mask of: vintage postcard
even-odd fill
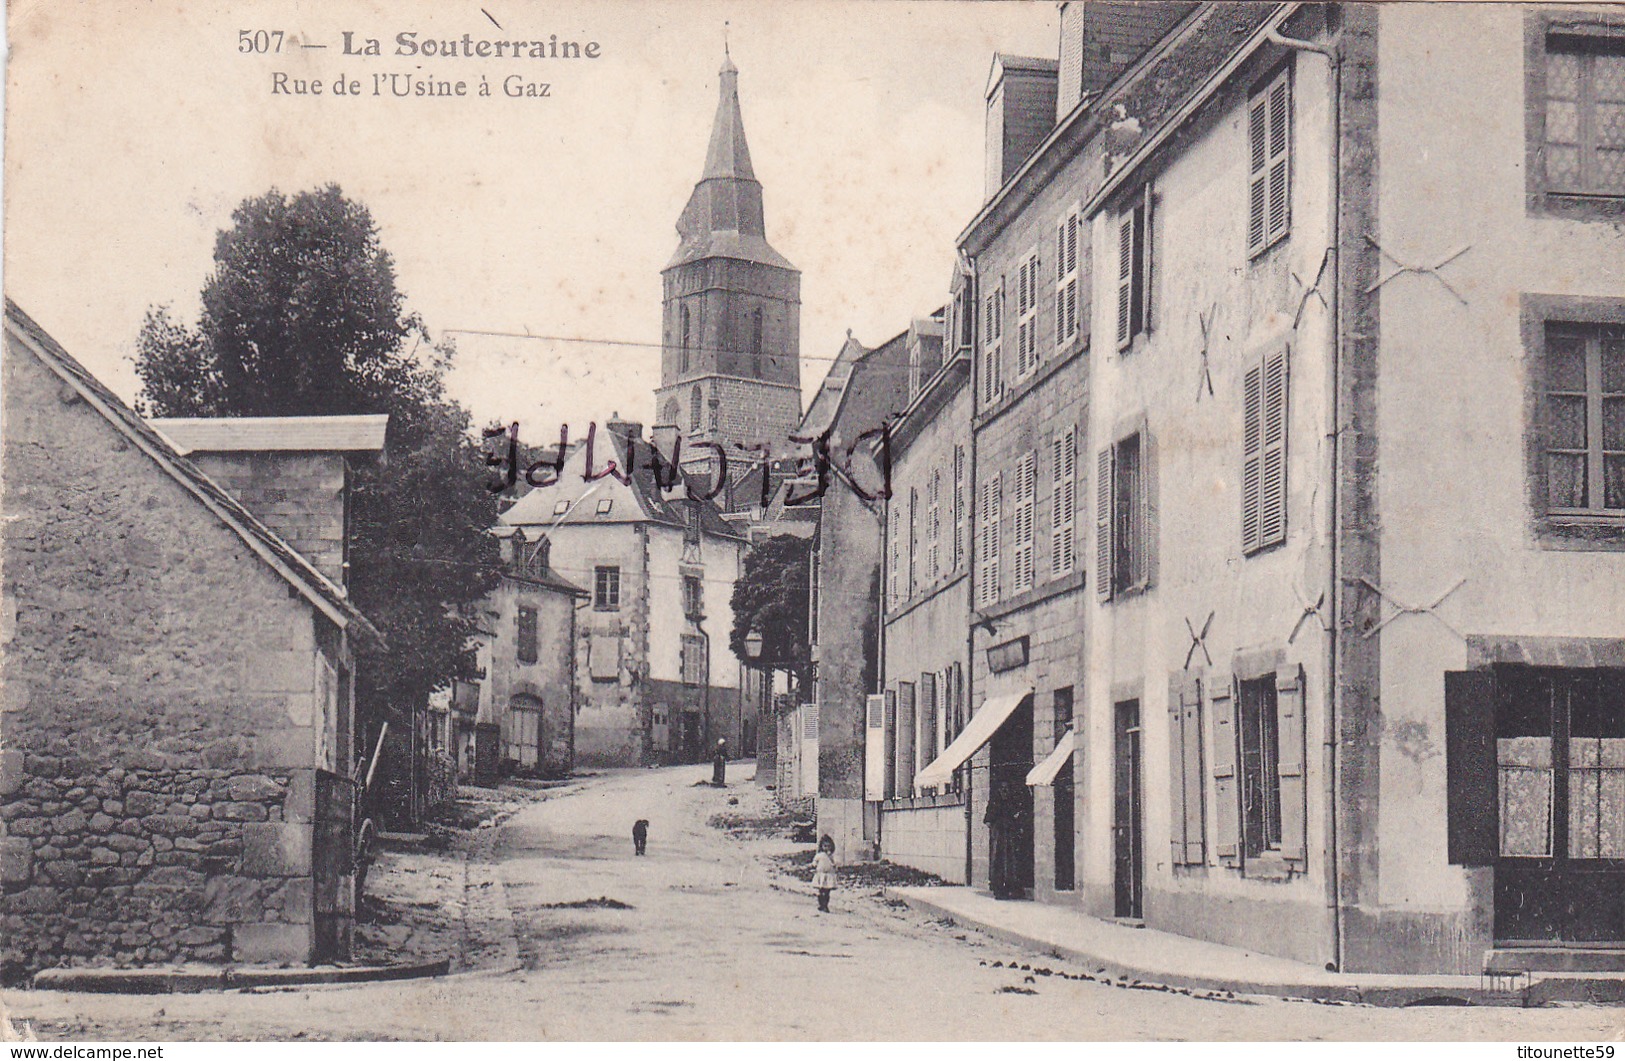
[[[0,467],[0,1009],[9,1038],[135,1044],[317,1040],[1561,1040],[1612,1058],[1625,976],[1625,4],[579,0],[12,2],[7,15]]]

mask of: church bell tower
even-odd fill
[[[715,467],[715,449],[695,443],[712,443],[726,448],[730,479],[737,479],[761,453],[761,445],[774,457],[786,453],[801,416],[799,349],[799,271],[766,241],[762,189],[754,174],[744,132],[738,93],[738,70],[727,57],[720,71],[720,95],[703,171],[677,223],[679,246],[663,272],[663,337],[661,385],[656,392],[656,432],[682,441],[681,464],[691,468]]]

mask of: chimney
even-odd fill
[[[1060,56],[1055,116],[1057,123],[1077,107],[1081,101],[1102,91],[1199,5],[1195,3],[1173,3],[1160,0],[1068,0],[1061,5]]]
[[[384,415],[345,415],[195,419],[153,419],[149,421],[177,450],[228,491],[257,518],[339,587],[347,586],[351,514],[350,491],[353,471],[358,462],[382,462],[388,417]]]
[[[995,56],[986,94],[986,198],[991,199],[1049,133],[1055,121],[1058,64],[1055,60],[1000,54]]]
[[[607,431],[623,439],[642,441],[643,435],[643,423],[621,419],[618,412],[613,412],[605,427]]]

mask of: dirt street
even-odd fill
[[[10,991],[3,1000],[7,1014],[43,1039],[990,1039],[1277,1039],[1614,1040],[1625,1031],[1625,1009],[1553,1008],[1534,1010],[1439,1008],[1397,1010],[1260,1000],[1216,1001],[1028,974],[991,964],[1013,960],[1065,968],[968,931],[885,904],[873,890],[838,889],[831,914],[820,914],[806,885],[784,874],[769,857],[798,849],[787,839],[732,834],[707,824],[713,815],[767,815],[767,794],[748,783],[750,764],[733,766],[727,790],[694,786],[710,767],[608,772],[565,794],[527,806],[501,829],[495,870],[513,914],[520,970],[466,973],[431,981],[225,994],[119,996]],[[634,858],[630,826],[639,817],[651,821],[647,858]]]

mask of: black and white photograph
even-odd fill
[[[1565,1044],[1610,1059],[1625,1017],[1625,4],[1110,0],[233,0],[10,0],[6,18],[0,398],[0,1036],[11,1059],[33,1044],[126,1043],[130,1059],[223,1055],[226,1042],[910,1042],[1289,1043]]]

